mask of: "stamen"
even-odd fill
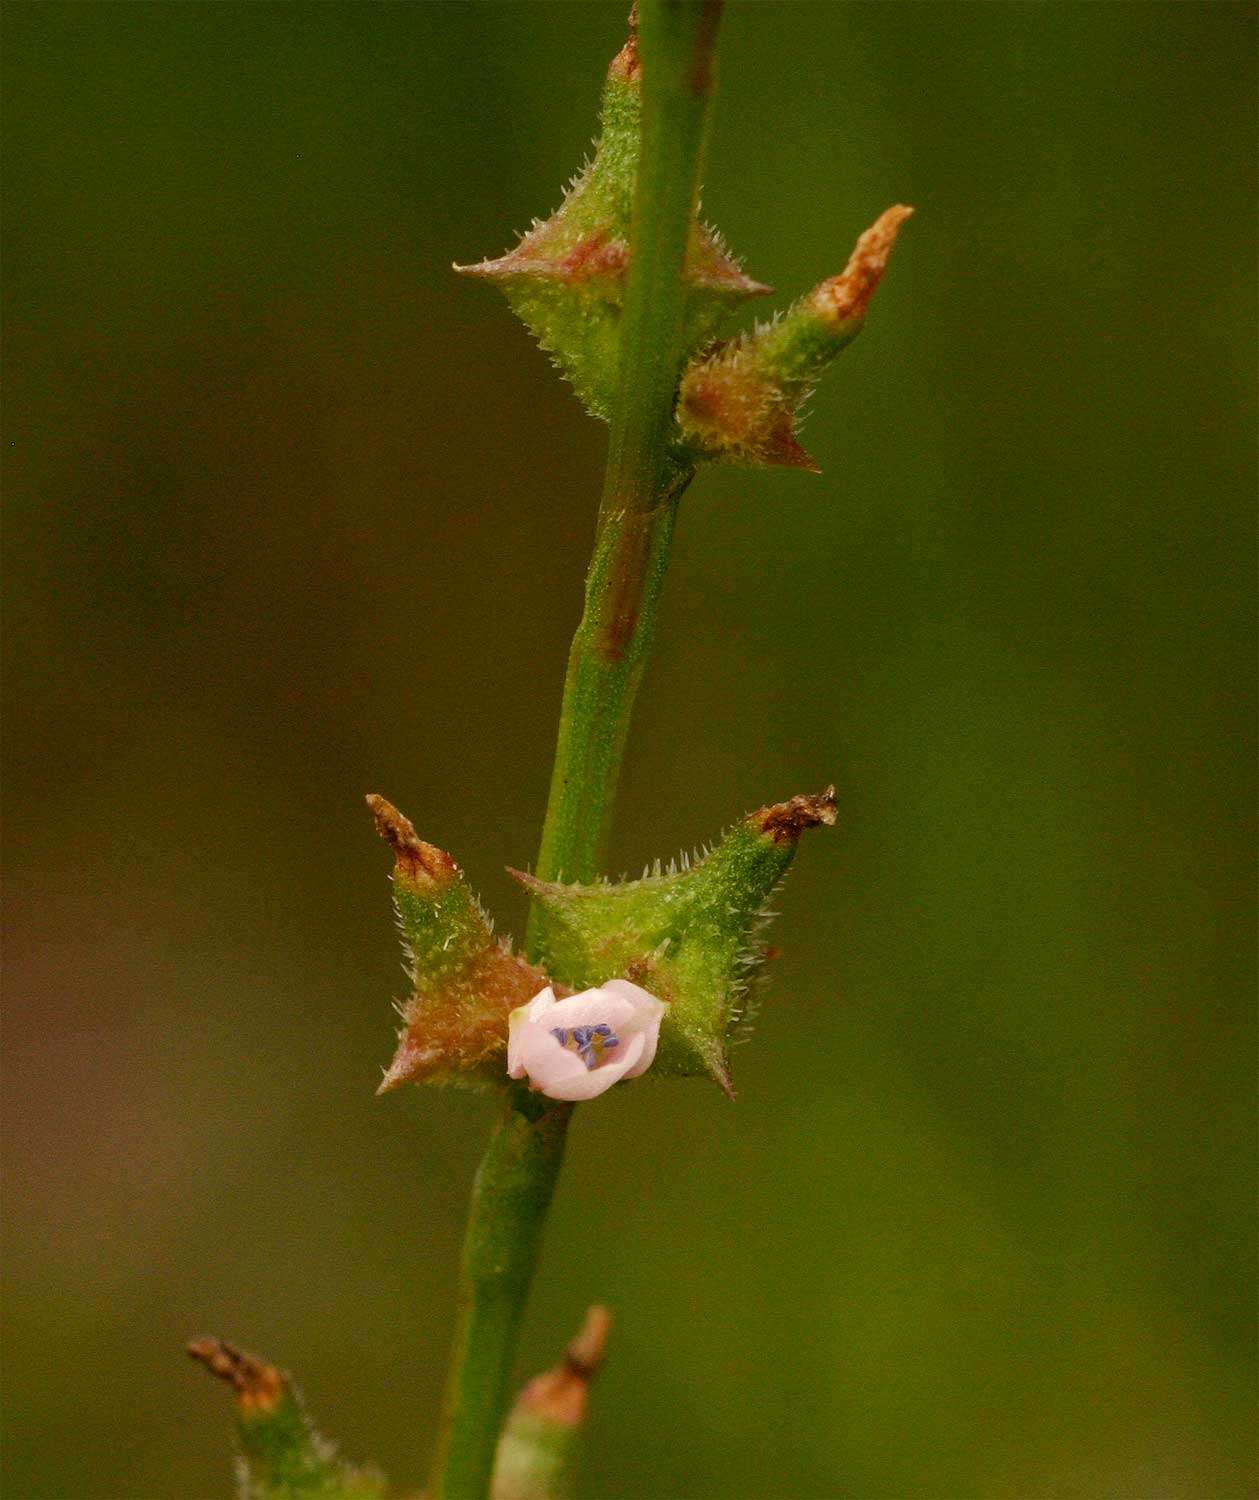
[[[571,1028],[551,1027],[551,1033],[563,1047],[581,1057],[588,1070],[594,1070],[603,1059],[603,1054],[619,1045],[619,1038],[613,1034],[610,1026],[604,1022],[591,1026],[579,1026]]]

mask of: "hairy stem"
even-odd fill
[[[536,873],[545,878],[590,879],[606,836],[633,701],[647,655],[667,563],[677,499],[691,476],[669,454],[674,402],[683,354],[684,260],[695,208],[721,0],[639,0],[639,37],[643,74],[643,123],[620,354],[620,393],[611,426],[606,476],[583,615],[570,652],[553,778]],[[478,1174],[464,1246],[460,1311],[429,1500],[486,1500],[519,1328],[573,1107],[555,1104],[544,1110],[523,1092],[511,1095]],[[543,917],[535,909],[530,920],[529,951],[536,956]]]

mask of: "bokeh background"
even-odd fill
[[[629,754],[613,864],[624,869],[703,840],[749,807],[838,781],[841,827],[809,838],[782,900],[779,958],[754,1041],[740,1054],[738,1107],[699,1083],[638,1086],[581,1113],[529,1316],[522,1376],[552,1359],[591,1299],[616,1307],[614,1353],[597,1397],[584,1494],[657,1500],[1247,1496],[1253,1493],[1253,395],[1254,13],[1246,4],[777,4],[730,6],[704,204],[757,274],[789,298],[840,267],[857,233],[893,200],[918,205],[865,332],[818,396],[806,437],[826,474],[710,472],[687,495],[664,618]],[[8,931],[5,1493],[14,1500],[209,1500],[230,1490],[227,1400],[181,1353],[186,1337],[215,1331],[294,1369],[324,1428],[406,1486],[422,1480],[447,1348],[463,1209],[488,1120],[483,1100],[431,1091],[373,1098],[403,983],[365,791],[383,791],[460,859],[503,925],[520,930],[523,904],[502,866],[531,860],[545,796],[564,654],[578,608],[605,442],[491,289],[450,275],[553,207],[591,136],[602,69],[624,35],[621,4],[38,4],[6,10]]]

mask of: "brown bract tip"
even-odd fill
[[[769,834],[776,843],[795,841],[805,829],[821,825],[834,825],[837,815],[837,805],[834,785],[819,795],[798,795],[785,802],[767,807],[753,814],[762,832]]]
[[[445,852],[419,839],[411,822],[386,799],[376,794],[368,794],[365,799],[373,814],[378,833],[395,850],[395,873],[420,884],[452,879],[458,871],[455,863]]]
[[[610,1311],[602,1305],[592,1305],[587,1311],[586,1318],[582,1328],[565,1351],[565,1363],[576,1373],[590,1380],[597,1372],[605,1359],[607,1338],[612,1322]]]
[[[221,1340],[214,1338],[204,1338],[188,1343],[187,1353],[205,1366],[215,1376],[233,1387],[239,1405],[244,1411],[266,1413],[274,1410],[286,1393],[286,1381],[282,1374],[273,1367]]]
[[[632,29],[627,41],[609,65],[609,76],[631,83],[639,81],[641,74],[641,63],[635,26],[636,20],[636,11],[631,11],[630,23]]]
[[[569,1427],[577,1427],[586,1414],[588,1386],[603,1362],[612,1317],[607,1308],[596,1305],[589,1308],[582,1329],[567,1348],[562,1363],[532,1380],[520,1395],[518,1406],[541,1418]]]
[[[829,318],[841,323],[864,317],[867,306],[883,275],[902,224],[914,213],[910,206],[895,205],[884,212],[874,224],[861,235],[843,273],[821,284],[813,294],[816,305]]]

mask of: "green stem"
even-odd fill
[[[608,826],[633,701],[651,642],[678,498],[692,475],[671,456],[673,409],[683,354],[684,260],[695,209],[721,0],[639,0],[639,42],[643,73],[643,122],[620,353],[620,395],[611,425],[607,469],[583,615],[569,655],[555,765],[536,873],[545,878],[589,879],[594,875]],[[521,1320],[573,1106],[539,1104],[520,1091],[510,1097],[478,1173],[464,1246],[459,1316],[429,1500],[486,1500]],[[532,911],[527,950],[537,957],[542,917]]]
[[[552,782],[536,872],[543,879],[589,880],[595,875],[605,842],[633,703],[652,640],[657,606],[667,566],[677,500],[692,475],[671,454],[674,403],[683,355],[683,323],[686,295],[682,272],[696,206],[720,4],[718,0],[648,0],[640,5],[639,38],[643,75],[642,137],[631,237],[632,248],[620,343],[620,396],[613,416],[595,550],[587,581],[584,611],[570,651]],[[529,947],[536,952],[542,919],[536,908],[531,917]]]
[[[652,642],[657,606],[668,563],[678,496],[690,475],[681,474],[673,494],[662,488],[655,508],[614,512],[601,522],[587,580],[584,612],[570,649],[550,796],[536,871],[540,878],[590,881],[596,873],[606,837],[633,703]],[[544,915],[535,907],[529,916],[528,951],[537,955],[543,942]]]
[[[432,1500],[483,1500],[489,1493],[495,1449],[506,1406],[519,1328],[559,1167],[572,1106],[535,1100],[523,1092],[508,1097],[476,1176],[462,1258],[457,1329],[429,1495]]]

